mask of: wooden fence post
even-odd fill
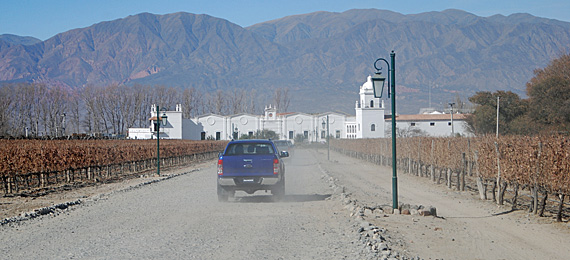
[[[486,194],[486,189],[484,189],[484,187],[481,175],[479,170],[478,163],[478,151],[475,151],[474,155],[474,159],[476,166],[477,164],[476,173],[477,177],[476,180],[479,193],[480,197],[481,200],[485,200],[487,199]]]
[[[462,161],[463,169],[461,171],[461,180],[460,189],[461,191],[465,191],[465,175],[467,166],[466,155],[465,153],[462,153]]]
[[[447,168],[447,170],[446,179],[448,188],[452,189],[452,178],[453,170],[452,172],[451,168]]]
[[[416,175],[422,177],[423,177],[422,167],[421,154],[421,140],[423,139],[419,139],[418,146],[418,160],[417,158],[418,164],[418,171]]]
[[[564,203],[565,195],[566,194],[559,194],[559,198],[560,198],[558,210],[556,216],[557,223],[562,221],[562,212]]]
[[[435,177],[434,164],[435,164],[433,160],[434,148],[434,140],[432,140],[431,145],[430,162],[431,163],[430,168],[431,177],[433,182],[435,182]]]
[[[497,156],[497,182],[496,186],[497,185],[499,189],[497,198],[496,202],[500,205],[503,205],[503,193],[501,189],[501,177],[500,158],[500,154],[499,147],[497,142],[494,142],[496,154]]]
[[[535,175],[533,177],[533,188],[532,192],[533,200],[533,213],[536,215],[538,212],[538,177],[540,174],[541,155],[542,151],[542,146],[543,146],[542,142],[539,142],[538,146],[537,163]]]

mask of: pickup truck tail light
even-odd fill
[[[279,173],[279,161],[278,159],[274,159],[273,162],[273,174],[276,175]]]
[[[218,175],[223,175],[223,160],[221,159],[218,160],[217,171]]]

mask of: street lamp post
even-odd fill
[[[393,50],[390,54],[391,62],[389,63],[385,58],[379,58],[374,62],[374,66],[376,70],[375,74],[372,78],[374,94],[375,98],[381,98],[386,78],[381,75],[382,66],[378,67],[377,64],[379,61],[383,61],[386,65],[389,71],[388,80],[390,87],[388,90],[388,97],[391,98],[391,103],[392,145],[392,168],[393,172],[392,181],[393,205],[393,209],[397,209],[398,207],[397,171],[396,144],[396,102],[395,79],[395,53]]]
[[[326,125],[327,133],[327,144],[328,148],[327,155],[327,160],[330,160],[330,144],[329,123],[329,115],[327,115],[326,120],[326,124],[323,118],[322,127],[324,129]]]
[[[162,116],[159,115],[159,110],[160,112],[159,106],[156,106],[156,119],[154,122],[154,130],[156,131],[157,139],[157,175],[160,176],[160,150],[159,145],[160,135],[159,137],[161,122],[164,127],[167,123],[167,116],[164,109]]]

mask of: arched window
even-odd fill
[[[370,100],[370,108],[373,108],[374,106],[374,100]]]
[[[374,123],[373,125],[372,123],[371,127],[371,131],[375,131],[375,127],[376,128]]]

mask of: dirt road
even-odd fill
[[[362,259],[352,242],[356,239],[355,229],[345,214],[339,214],[343,209],[337,201],[327,200],[332,191],[322,179],[318,167],[309,151],[300,151],[296,157],[287,159],[287,193],[283,202],[273,203],[270,193],[259,192],[252,195],[238,192],[236,199],[226,203],[218,202],[216,192],[216,171],[214,160],[201,170],[125,192],[116,193],[94,202],[87,203],[56,217],[48,217],[27,221],[18,226],[2,228],[0,239],[0,258],[9,259],[61,258],[150,259]]]
[[[346,194],[360,206],[391,205],[391,169],[382,167],[331,152],[331,161],[327,161],[326,151],[298,149],[293,157],[286,160],[286,195],[283,202],[273,203],[270,194],[261,192],[250,195],[238,192],[236,199],[224,204],[217,201],[215,185],[215,165],[213,161],[203,165],[197,170],[181,176],[137,188],[98,197],[62,212],[57,216],[49,216],[0,227],[0,259],[29,259],[36,258],[61,259],[91,258],[196,259],[375,259],[374,255],[368,254],[360,240],[359,222],[346,207],[343,198]],[[566,226],[542,224],[524,212],[508,212],[508,208],[499,208],[491,203],[477,200],[468,192],[458,192],[432,184],[430,180],[399,174],[399,202],[419,205],[436,206],[439,218],[404,215],[380,214],[365,215],[364,220],[386,230],[386,243],[401,255],[418,256],[424,259],[568,259],[570,234]],[[331,178],[336,185],[331,186]]]
[[[524,211],[510,211],[510,206],[498,207],[490,201],[477,200],[478,195],[470,192],[460,192],[451,190],[443,185],[436,185],[427,179],[400,173],[398,177],[399,203],[403,203],[436,207],[439,218],[404,215],[386,215],[382,217],[364,217],[367,221],[386,228],[402,241],[404,245],[401,249],[426,259],[570,259],[570,231],[568,224],[540,224],[544,221]],[[369,206],[382,205],[392,205],[392,169],[383,167],[335,153],[331,153],[331,164],[323,164],[323,168],[339,181],[352,196],[358,199],[360,204]],[[325,153],[321,158],[327,158]]]

